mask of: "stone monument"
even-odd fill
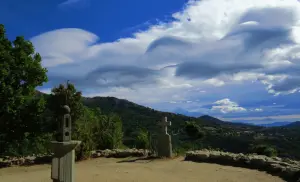
[[[70,108],[66,105],[62,107],[62,115],[60,119],[58,133],[57,141],[52,141],[51,144],[52,149],[54,154],[53,156],[51,170],[51,179],[55,182],[74,182],[74,175],[75,155],[75,151],[74,149],[82,142],[80,141],[75,141],[71,139],[71,133],[72,135],[71,126],[72,126],[70,112]]]
[[[169,126],[171,126],[171,122],[167,120],[167,117],[164,117],[161,122],[158,123],[158,124],[161,128],[159,134],[158,132],[157,145],[157,153],[158,157],[165,157],[169,158],[172,157],[172,144],[171,137],[168,133],[167,128]]]

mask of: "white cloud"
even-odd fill
[[[214,101],[214,106],[212,106],[211,110],[215,110],[219,111],[223,113],[236,112],[243,112],[248,110],[244,108],[239,106],[236,102],[234,102],[227,98],[224,99],[220,100],[219,100],[215,102]]]
[[[81,6],[86,4],[89,0],[66,0],[58,5],[60,6],[58,7],[62,7],[74,5],[79,5],[80,3]]]
[[[261,108],[251,108],[249,109],[239,106],[239,104],[235,102],[230,100],[229,98],[224,98],[226,99],[217,100],[219,101],[214,102],[212,107],[211,108],[212,111],[218,111],[224,114],[230,113],[247,112],[245,111],[252,112],[261,112],[264,110]]]
[[[242,120],[251,121],[256,121],[271,120],[271,122],[273,122],[277,120],[290,121],[292,121],[299,120],[300,116],[299,114],[294,114],[290,115],[286,115],[274,116],[258,117],[243,117],[227,118],[220,118],[222,117],[218,118],[221,119],[225,121],[244,121]],[[270,123],[270,121],[268,122],[258,122],[261,123]]]
[[[254,111],[261,112],[264,110],[260,108],[256,108],[255,110],[254,108]]]
[[[43,57],[42,65],[48,68],[67,63],[75,63],[77,60],[84,61],[92,57],[93,55],[93,47],[89,47],[99,39],[95,34],[79,29],[71,28],[63,29],[47,32],[40,35],[36,36],[31,39],[36,49],[36,51],[40,53]]]
[[[194,109],[198,109],[204,103],[211,103],[223,95],[230,98],[235,97],[245,90],[253,90],[252,94],[240,99],[249,100],[254,95],[258,97],[266,92],[262,89],[255,89],[250,83],[260,82],[259,88],[264,87],[271,94],[292,94],[300,90],[300,78],[297,74],[300,70],[300,44],[300,23],[300,3],[296,0],[270,0],[266,1],[258,0],[229,0],[225,1],[215,0],[203,0],[201,1],[190,1],[186,6],[183,11],[173,14],[175,21],[167,23],[162,22],[151,26],[145,31],[135,32],[132,38],[123,38],[114,42],[104,43],[99,42],[100,38],[93,33],[78,29],[60,29],[44,33],[31,39],[36,48],[43,58],[42,64],[48,68],[50,81],[47,86],[53,86],[70,79],[86,95],[109,95],[127,99],[144,104],[171,103],[177,107],[175,102],[199,100],[198,105],[193,105]],[[228,99],[221,102],[229,102],[214,107],[224,112],[234,112],[247,110]],[[221,95],[210,96],[217,92]],[[238,85],[239,91],[233,89]]]
[[[69,0],[65,1],[62,3],[60,4],[65,5],[75,3],[81,1],[79,0]]]

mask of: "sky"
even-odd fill
[[[53,87],[70,80],[85,96],[112,96],[130,101],[159,110],[179,113],[193,116],[210,115],[227,121],[257,123],[265,123],[300,120],[300,3],[296,0],[204,0],[200,1],[194,0],[129,0],[125,1],[117,0],[102,1],[96,0],[53,0],[49,1],[31,0],[2,0],[0,8],[0,22],[5,25],[8,38],[12,40],[20,34],[32,42],[36,50],[43,58],[42,65],[48,69],[49,81],[37,89],[49,93]]]

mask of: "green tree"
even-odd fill
[[[255,153],[259,155],[265,155],[270,157],[274,157],[278,155],[278,153],[276,149],[275,147],[274,149],[274,147],[262,144],[258,144],[260,145],[254,145],[250,146],[250,151],[251,153]]]
[[[86,107],[84,107],[83,113],[80,118],[78,118],[75,122],[75,127],[73,131],[73,138],[82,142],[80,146],[76,148],[76,158],[78,159],[82,159],[90,157],[91,151],[95,149],[96,149],[96,135],[95,131],[97,127],[98,121],[97,115],[96,114],[93,110]]]
[[[61,109],[63,105],[67,105],[70,107],[71,111],[71,117],[73,121],[77,121],[82,115],[84,111],[84,108],[82,102],[82,95],[80,91],[77,91],[74,85],[70,83],[65,84],[67,85],[60,84],[58,87],[54,87],[51,91],[51,93],[48,99],[48,106],[53,116],[54,121],[52,121],[55,126],[56,126],[57,121],[56,121],[62,114],[62,109]]]
[[[122,123],[121,118],[117,115],[112,113],[108,115],[103,115],[99,118],[97,132],[97,140],[98,148],[101,149],[113,149],[118,148],[122,146],[123,136],[122,127]]]
[[[23,139],[23,138],[27,132],[37,132],[39,128],[33,124],[38,122],[37,121],[38,116],[44,108],[44,100],[32,100],[35,93],[35,88],[42,85],[43,83],[47,81],[46,69],[41,66],[41,56],[35,52],[34,48],[31,42],[26,40],[21,36],[19,36],[12,42],[7,38],[4,26],[1,23],[0,28],[0,104],[1,102],[0,111],[0,153],[4,152],[9,143],[13,142],[17,142]]]
[[[201,129],[195,122],[191,122],[187,121],[186,123],[185,121],[185,131],[190,138],[193,139],[199,139],[203,138],[205,134]]]
[[[141,149],[148,149],[150,148],[150,144],[149,133],[148,131],[144,129],[140,129],[136,137],[136,141],[135,142],[136,148]]]

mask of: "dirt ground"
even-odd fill
[[[183,161],[183,158],[179,158],[171,160],[152,160],[154,161],[138,160],[133,162],[128,159],[115,159],[100,158],[76,163],[76,177],[75,181],[78,182],[263,182],[282,182],[283,180],[279,178],[263,172],[241,168],[217,165],[218,164],[209,164],[189,162]],[[0,182],[52,182],[50,178],[50,165],[37,165],[39,166],[23,167],[15,167],[0,169]]]

